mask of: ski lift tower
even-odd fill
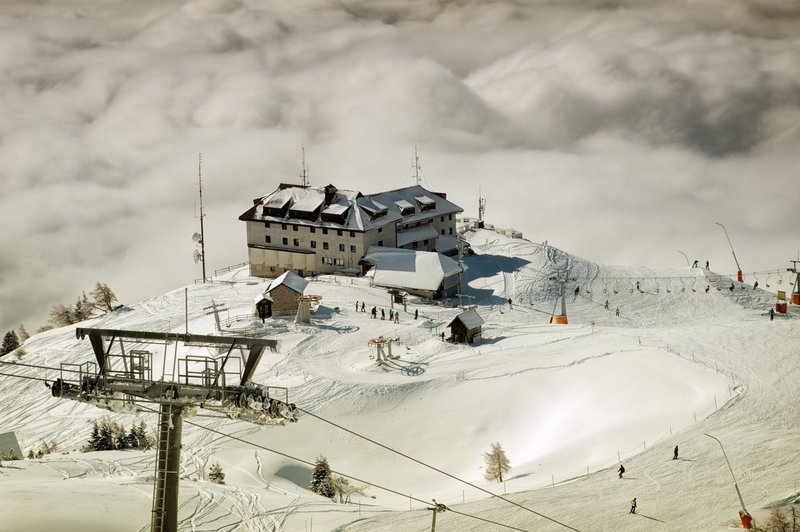
[[[61,375],[51,385],[51,395],[91,404],[111,411],[131,413],[143,410],[138,403],[159,403],[158,438],[150,532],[178,532],[178,498],[182,425],[182,415],[190,409],[205,408],[235,419],[262,425],[280,425],[297,420],[296,407],[288,402],[288,389],[259,385],[251,381],[264,349],[276,349],[277,341],[272,339],[110,329],[76,328],[77,339],[88,338],[97,361],[78,364],[61,363]],[[207,356],[185,354],[198,348],[215,349],[226,353],[221,360]],[[164,350],[162,368],[153,368],[152,345]],[[174,346],[174,355],[168,364],[168,349]],[[179,357],[178,345],[183,345],[185,357]]]
[[[800,263],[800,260],[790,260],[793,264],[793,268],[789,268],[786,270],[795,274],[795,282],[792,289],[791,302],[794,305],[800,305],[800,275],[798,275],[798,263]]]
[[[549,278],[549,280],[558,282],[560,286],[561,310],[561,314],[552,316],[552,322],[558,324],[568,324],[566,308],[565,285],[568,282],[573,282],[577,280],[576,278],[558,277],[554,276]]]

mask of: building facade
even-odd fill
[[[332,185],[321,187],[282,184],[274,192],[253,201],[253,206],[238,218],[246,223],[248,252],[251,275],[262,277],[275,277],[286,271],[292,270],[302,276],[324,273],[347,272],[357,273],[359,262],[370,246],[400,247],[420,250],[455,249],[456,235],[456,216],[463,210],[447,200],[444,194],[430,192],[419,185],[366,196],[357,191],[341,190]]]

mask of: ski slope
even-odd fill
[[[289,319],[252,321],[252,297],[269,284],[239,269],[209,284],[188,286],[80,324],[89,327],[183,332],[187,326],[183,313],[188,302],[188,329],[194,333],[216,333],[211,304],[224,306],[219,315],[224,331],[263,335],[279,340],[278,351],[263,355],[254,382],[289,388],[289,401],[312,413],[287,426],[263,428],[206,414],[186,418],[182,464],[180,530],[369,531],[429,530],[431,515],[418,500],[435,499],[461,512],[526,530],[565,530],[539,513],[581,530],[726,530],[738,525],[739,501],[718,444],[703,434],[709,433],[723,440],[746,505],[757,521],[768,515],[768,505],[796,500],[800,437],[797,309],[770,322],[767,315],[775,294],[736,283],[705,270],[634,268],[596,264],[552,247],[481,230],[468,235],[474,254],[465,257],[467,272],[464,289],[485,321],[482,338],[472,347],[443,343],[438,335],[460,310],[412,298],[398,325],[355,310],[356,301],[388,308],[388,294],[362,278],[321,276],[305,290],[323,297],[310,325],[296,325]],[[78,452],[88,437],[91,420],[109,414],[94,407],[52,397],[41,381],[20,377],[56,378],[55,371],[2,365],[0,380],[0,431],[16,431],[23,449],[37,449],[42,441],[56,440],[60,451],[40,459],[4,463],[0,471],[0,497],[4,502],[0,530],[51,530],[55,524],[65,529],[138,531],[149,529],[153,451]],[[31,336],[20,363],[49,367],[94,360],[88,341],[77,341],[72,327]],[[311,467],[270,450],[311,462],[323,454],[336,471],[370,485],[348,505],[335,504],[306,490]],[[511,461],[512,471],[502,486],[484,480],[482,454],[498,440]],[[429,469],[322,421],[330,421],[535,511],[529,512]],[[439,530],[483,531],[503,528],[446,511],[436,516]],[[551,277],[575,278],[566,285],[568,325],[549,324],[559,287]],[[395,339],[392,353],[400,357],[378,367],[367,341],[381,335]],[[198,479],[198,466],[221,463],[227,484],[217,485]],[[113,414],[126,426],[139,417],[153,428],[155,414]],[[640,515],[627,515],[631,497],[638,499]],[[621,481],[614,472],[621,460],[628,472]],[[166,361],[170,354],[156,353],[155,368]],[[196,347],[192,355],[223,356]],[[681,460],[671,460],[673,446],[680,445]]]

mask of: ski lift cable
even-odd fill
[[[297,410],[305,414],[371,443],[439,473],[498,499],[502,500],[545,519],[568,529],[578,531],[575,528],[520,504],[507,498],[501,496],[472,483],[455,476],[440,469],[423,462],[388,446],[378,442],[310,412],[298,406]]]
[[[221,431],[184,419],[182,422],[234,440],[243,443],[252,447],[258,448],[313,467],[314,463],[290,455]],[[426,505],[430,504],[430,502],[369,481],[364,480],[347,474],[340,471],[331,470],[331,472],[347,478],[382,490],[397,495],[407,498]],[[495,525],[512,530],[523,532],[529,532],[524,529],[519,528],[488,519],[469,514],[447,507],[447,510],[459,515]],[[313,417],[317,417],[304,410],[297,408]],[[158,413],[153,409],[148,409],[155,413]],[[567,527],[573,530],[578,530],[571,527]]]
[[[503,497],[465,481],[368,438],[320,417],[299,407],[298,410],[306,414],[388,450],[407,458],[413,461],[443,474],[481,491],[571,530],[579,532],[579,530]],[[185,423],[279,455],[313,467],[313,463],[243,439],[185,419]],[[332,470],[332,472],[355,481],[363,483],[391,493],[405,497],[427,505],[430,502],[397,491],[341,472]],[[449,511],[462,516],[475,519],[502,527],[523,532],[529,532],[524,529],[519,528],[447,508]],[[4,373],[0,373],[1,376],[6,376],[32,380],[41,381],[47,384],[51,379],[40,377]],[[30,365],[23,366],[59,372],[60,368]],[[140,405],[141,409],[154,413],[159,413],[155,409]],[[106,398],[109,400],[128,401],[124,398]],[[11,365],[18,365],[0,360],[0,364]],[[148,402],[137,398],[136,403]],[[218,418],[218,416],[202,416]]]

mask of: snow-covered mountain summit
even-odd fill
[[[306,292],[323,297],[309,326],[278,317],[263,324],[252,319],[253,297],[269,285],[239,269],[210,284],[187,286],[84,323],[80,327],[227,334],[235,331],[278,339],[279,349],[262,357],[254,381],[289,388],[289,400],[311,413],[295,424],[265,429],[199,412],[184,432],[180,525],[185,530],[386,530],[423,530],[430,526],[430,513],[419,503],[397,494],[441,502],[461,511],[526,530],[561,530],[560,526],[412,462],[320,420],[328,420],[498,494],[506,493],[520,504],[581,530],[723,530],[732,525],[739,503],[717,443],[702,434],[707,431],[724,441],[749,510],[759,519],[767,505],[793,496],[800,439],[800,413],[792,398],[798,393],[798,348],[794,342],[800,328],[795,312],[771,322],[766,314],[775,296],[739,283],[703,269],[650,269],[595,264],[552,247],[481,230],[471,233],[462,292],[485,321],[482,337],[472,346],[444,343],[438,334],[462,310],[412,298],[397,324],[356,311],[356,302],[389,310],[389,295],[362,278],[323,276],[312,281]],[[59,452],[36,460],[4,463],[0,476],[4,512],[0,530],[46,530],[57,524],[83,530],[146,530],[149,522],[153,451],[77,452],[89,435],[89,422],[108,413],[90,406],[52,397],[42,381],[56,378],[54,367],[94,360],[88,342],[77,340],[71,327],[32,336],[17,366],[3,365],[0,380],[0,431],[15,431],[25,449],[36,449],[44,441],[57,441]],[[309,462],[323,454],[335,470],[371,484],[351,505],[335,504],[306,490],[311,468],[285,455]],[[482,453],[499,440],[513,467],[503,486],[484,480]],[[442,513],[436,524],[444,530],[487,530],[486,523],[453,513]],[[549,324],[560,286],[551,278],[566,278],[568,325]],[[376,366],[369,340],[381,336],[394,339],[394,360]],[[198,464],[221,463],[228,484],[216,486],[198,478]],[[626,515],[629,499],[638,496],[642,516]],[[623,481],[613,472],[621,460],[629,471]],[[204,347],[192,354],[218,357],[225,355]],[[222,305],[219,333],[211,305]],[[675,444],[681,447],[683,460],[669,460]],[[32,512],[33,497],[51,511]],[[154,367],[162,363],[167,353],[154,353]],[[140,414],[152,428],[154,415]],[[115,414],[127,426],[134,418]]]

